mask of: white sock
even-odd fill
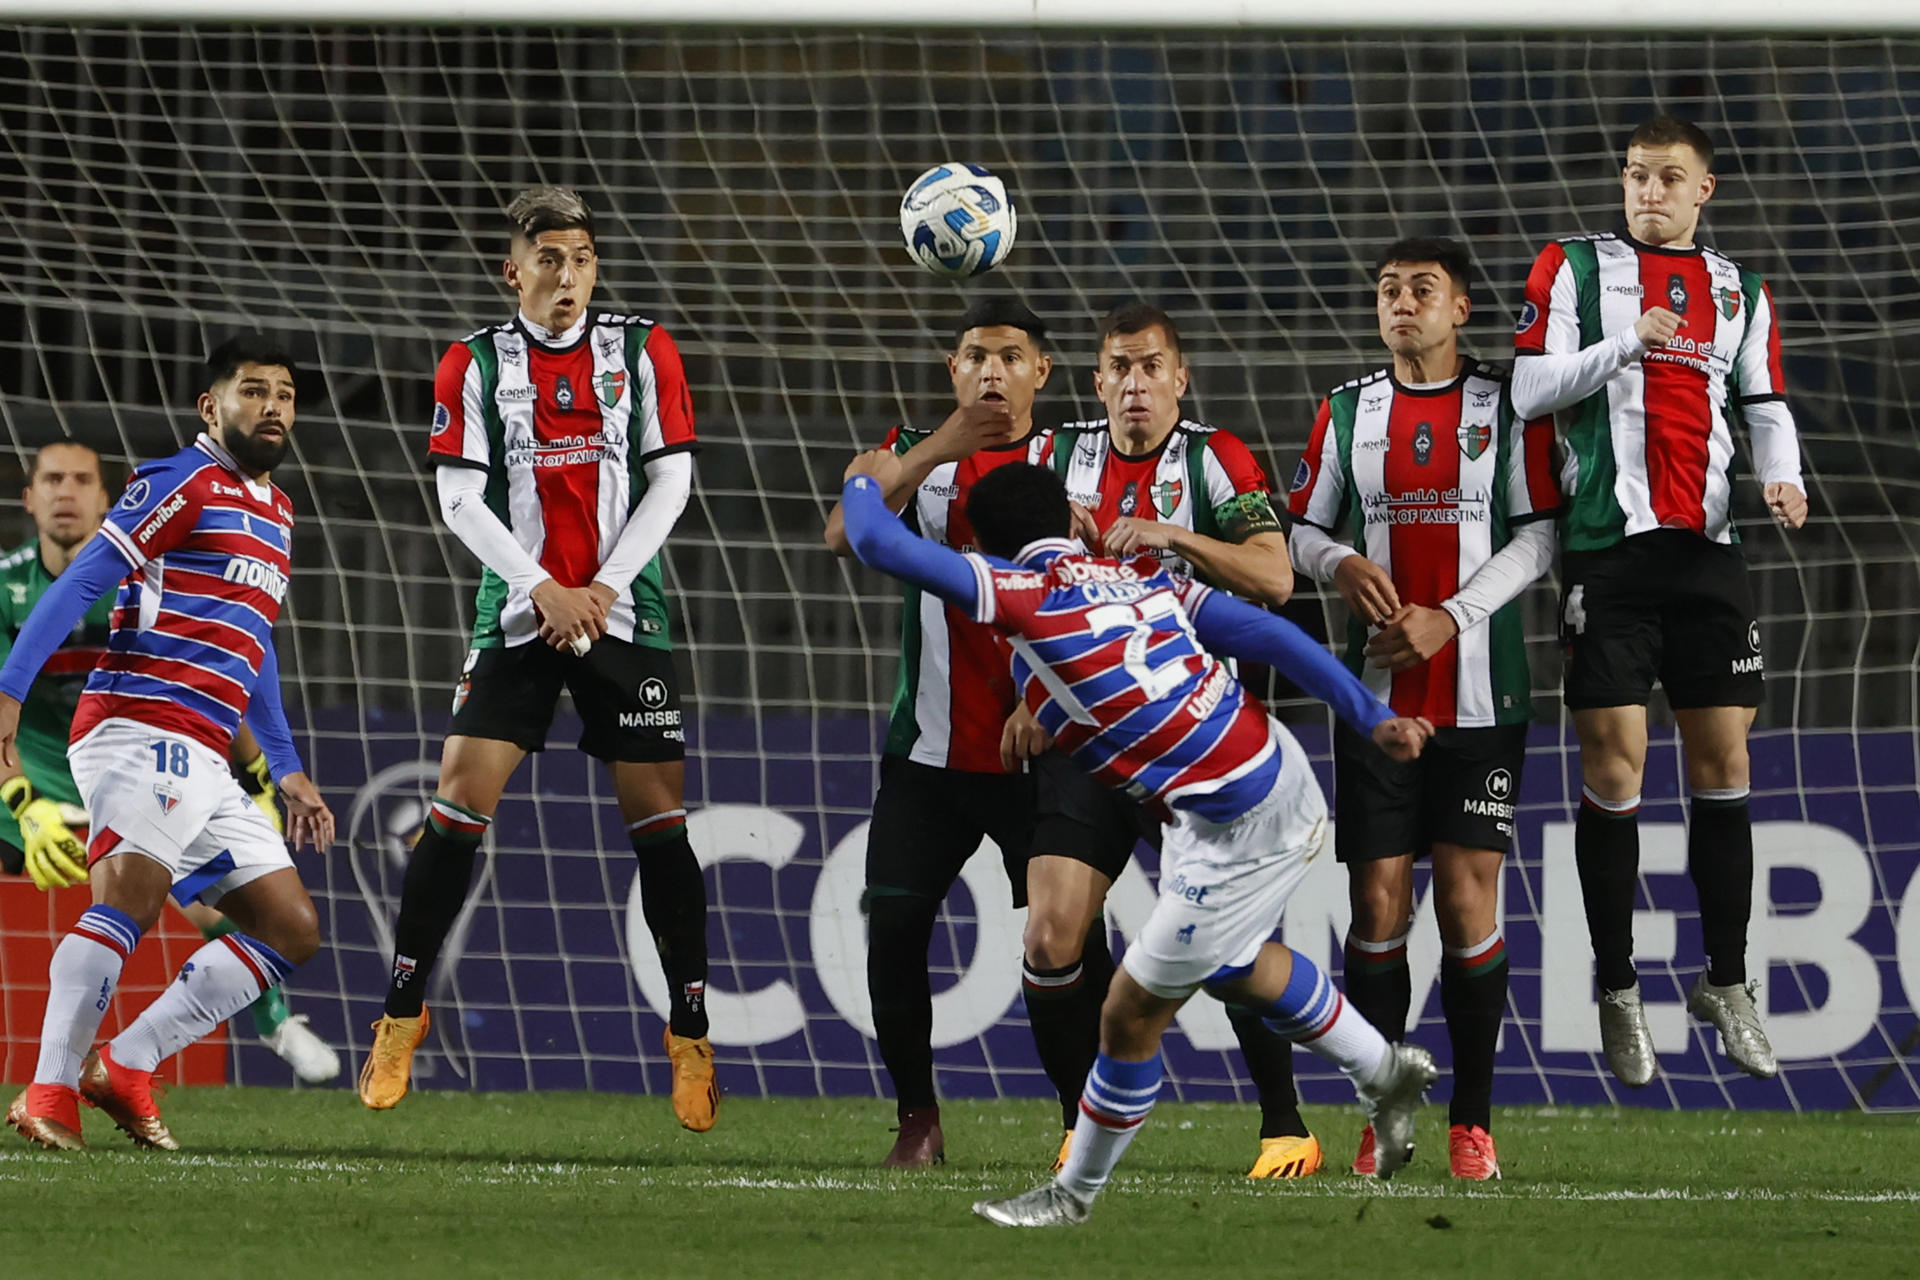
[[[1379,1072],[1391,1049],[1380,1032],[1346,1001],[1325,973],[1304,956],[1295,951],[1288,985],[1280,998],[1263,1012],[1265,1023],[1277,1033],[1337,1065],[1357,1086],[1368,1082]]]
[[[41,1046],[32,1082],[77,1088],[80,1070],[111,1000],[124,963],[141,938],[141,931],[131,918],[111,907],[98,905],[88,908],[56,948],[49,967],[49,993],[42,1027]]]
[[[206,1035],[290,975],[293,967],[264,943],[237,932],[218,937],[197,950],[183,966],[177,979],[128,1027],[111,1042],[112,1058],[124,1067],[151,1072],[167,1058]]]
[[[1162,1061],[1159,1052],[1145,1062],[1127,1062],[1111,1058],[1103,1052],[1098,1056],[1085,1084],[1068,1159],[1055,1182],[1084,1201],[1091,1201],[1106,1184],[1111,1173],[1155,1103],[1162,1078]]]

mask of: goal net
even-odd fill
[[[378,1008],[404,856],[420,824],[464,651],[477,565],[436,520],[425,454],[433,364],[451,339],[507,315],[493,214],[524,184],[577,185],[603,218],[601,303],[658,318],[686,352],[702,441],[696,496],[665,556],[688,700],[693,841],[711,868],[714,1024],[723,1086],[739,1093],[884,1093],[865,992],[860,863],[899,623],[895,590],[820,544],[845,459],[901,420],[931,425],[951,406],[941,356],[971,290],[1015,289],[1058,327],[1060,371],[1042,398],[1043,419],[1091,417],[1092,318],[1116,301],[1144,296],[1178,317],[1195,374],[1189,411],[1243,436],[1275,476],[1290,476],[1321,393],[1381,364],[1366,268],[1401,233],[1451,234],[1472,246],[1480,273],[1468,347],[1504,359],[1527,265],[1548,238],[1614,224],[1623,134],[1657,108],[1698,119],[1724,147],[1705,237],[1771,280],[1816,514],[1798,535],[1777,532],[1740,488],[1769,672],[1755,751],[1755,974],[1783,1071],[1770,1085],[1735,1077],[1680,1004],[1700,954],[1684,859],[1682,766],[1660,707],[1643,811],[1642,972],[1665,1074],[1633,1101],[1657,1105],[1916,1106],[1920,927],[1915,658],[1920,647],[1917,194],[1920,43],[1896,39],[1010,32],[1004,35],[715,28],[537,31],[31,24],[0,27],[0,412],[10,467],[53,438],[95,443],[117,465],[173,450],[193,432],[193,368],[209,339],[247,325],[288,337],[310,369],[286,486],[301,516],[279,650],[304,748],[343,823],[344,846],[300,864],[321,905],[327,949],[293,979],[293,1005],[357,1061]],[[524,768],[494,825],[477,889],[432,983],[437,1029],[420,1069],[430,1087],[664,1089],[663,986],[637,904],[634,869],[603,774],[566,748]],[[1504,1102],[1606,1102],[1570,836],[1579,774],[1559,700],[1550,587],[1526,598],[1540,711],[1502,907],[1514,974],[1495,1097]],[[952,1097],[1044,1094],[1018,995],[1019,922],[994,859],[979,858],[952,896],[934,953],[939,1084]],[[921,169],[954,158],[1005,176],[1022,224],[1009,266],[965,290],[922,273],[896,243],[898,192]],[[58,905],[13,881],[0,887],[7,1076],[26,1074]],[[1247,1096],[1223,1017],[1198,1001],[1169,1043],[1176,1092],[1191,1099]],[[1289,911],[1288,940],[1337,969],[1347,906],[1338,870],[1324,865]],[[1413,954],[1417,1038],[1445,1054],[1425,886]],[[1110,915],[1122,941],[1151,906],[1150,857],[1116,889]],[[247,1083],[285,1080],[285,1068],[236,1026],[228,1074]],[[1325,769],[1325,712],[1286,698],[1280,704]],[[1304,588],[1290,615],[1324,632],[1328,602]],[[1309,1100],[1348,1096],[1302,1054]],[[30,531],[10,505],[7,542]]]

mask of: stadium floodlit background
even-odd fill
[[[818,537],[846,458],[902,419],[930,425],[950,404],[940,357],[967,296],[1015,289],[1059,329],[1045,420],[1097,415],[1088,380],[1093,316],[1129,296],[1153,299],[1180,319],[1195,376],[1190,411],[1241,435],[1284,482],[1326,388],[1381,364],[1366,271],[1385,242],[1416,231],[1464,238],[1480,264],[1468,348],[1504,358],[1527,264],[1546,239],[1614,223],[1621,139],[1659,108],[1698,119],[1725,148],[1705,238],[1772,282],[1815,518],[1788,539],[1741,493],[1765,636],[1770,691],[1755,746],[1762,1002],[1786,1065],[1777,1083],[1733,1079],[1677,1006],[1699,956],[1670,732],[1657,740],[1646,790],[1644,969],[1666,1076],[1637,1100],[1657,1105],[1916,1106],[1920,924],[1917,702],[1920,308],[1913,229],[1920,211],[1920,45],[1900,40],[1087,35],[825,34],[766,29],[517,31],[0,26],[0,403],[0,494],[34,445],[71,436],[121,463],[171,451],[191,436],[195,364],[209,341],[242,326],[285,335],[306,364],[294,459],[277,477],[299,510],[293,587],[279,635],[290,706],[349,844],[302,861],[330,943],[291,985],[319,1031],[359,1048],[383,987],[388,923],[462,658],[476,565],[434,520],[424,453],[432,367],[450,340],[507,314],[495,213],[515,188],[549,181],[579,186],[602,217],[600,304],[657,317],[685,351],[702,441],[696,496],[666,552],[690,703],[695,844],[714,866],[714,1024],[723,1085],[735,1093],[881,1093],[864,992],[859,858],[899,614],[887,583],[831,558]],[[420,1068],[431,1087],[655,1089],[667,1080],[655,1039],[665,991],[635,905],[632,867],[603,781],[566,749],[533,767],[500,813],[480,891],[435,979],[436,1035]],[[1604,1101],[1569,833],[1578,778],[1558,700],[1551,589],[1526,600],[1541,714],[1504,901],[1515,985],[1495,1096],[1501,1101]],[[1018,1005],[1018,926],[985,859],[956,894],[936,954],[941,1088],[961,1097],[1044,1093]],[[907,180],[949,158],[985,164],[1006,179],[1021,218],[1009,266],[963,289],[925,275],[900,250],[894,211]],[[0,887],[1,1078],[20,1078],[38,1022],[48,933],[71,909],[15,883]],[[1198,1007],[1182,1021],[1171,1061],[1179,1096],[1239,1096],[1223,1018]],[[1288,940],[1337,966],[1345,887],[1328,867],[1289,913]],[[1432,986],[1439,944],[1425,918],[1414,949],[1417,1036],[1443,1050]],[[250,1040],[203,1061],[200,1077],[276,1082],[285,1068]],[[1136,871],[1112,904],[1123,937],[1151,900]],[[1323,756],[1324,712],[1269,689]],[[1288,616],[1325,634],[1326,603],[1305,583]],[[1303,1055],[1309,1097],[1338,1093]],[[28,531],[10,502],[6,542]]]

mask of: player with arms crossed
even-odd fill
[[[335,819],[303,769],[283,712],[272,628],[287,590],[292,509],[269,476],[288,451],[296,406],[293,362],[262,338],[232,338],[211,352],[197,409],[208,430],[177,455],[139,468],[102,526],[40,600],[0,670],[0,764],[14,765],[23,699],[43,666],[105,591],[121,584],[106,652],[90,674],[73,718],[71,765],[92,824],[88,855],[93,903],[53,952],[40,1051],[33,1082],[9,1108],[8,1121],[28,1140],[49,1148],[81,1148],[80,1098],[105,1111],[138,1145],[178,1149],[152,1098],[152,1073],[159,1063],[211,1031],[311,957],[319,946],[318,917],[280,835],[232,777],[226,756],[243,717],[262,745],[289,814],[292,836],[323,850],[333,839]],[[196,950],[167,989],[109,1044],[89,1053],[124,962],[158,918],[170,890],[176,901],[206,900],[240,927]]]
[[[1202,645],[1281,667],[1397,756],[1416,757],[1432,728],[1419,720],[1396,718],[1318,644],[1284,621],[1190,580],[1173,577],[1149,556],[1127,562],[1083,554],[1067,536],[1073,523],[1065,487],[1046,467],[1008,465],[978,483],[967,510],[984,554],[962,555],[912,535],[886,511],[880,492],[899,462],[878,450],[852,462],[842,494],[849,534],[861,560],[930,590],[1013,637],[1016,679],[1038,723],[1085,769],[1142,802],[1167,823],[1157,906],[1126,954],[1103,1008],[1100,1052],[1086,1082],[1069,1158],[1054,1180],[1011,1200],[975,1204],[975,1212],[1001,1225],[1037,1227],[1080,1223],[1157,1096],[1162,1076],[1159,1042],[1178,1009],[1198,990],[1260,1009],[1277,1032],[1307,1044],[1347,1073],[1384,1142],[1380,1175],[1396,1172],[1418,1100],[1437,1072],[1424,1049],[1390,1045],[1339,994],[1309,960],[1268,939],[1324,838],[1327,810],[1302,748]]]
[[[17,765],[0,767],[0,866],[12,874],[27,873],[37,887],[47,891],[77,885],[88,880],[84,834],[89,824],[67,757],[73,716],[89,673],[106,650],[114,600],[103,594],[42,668],[21,708]],[[111,504],[98,453],[87,445],[65,440],[43,446],[33,457],[22,499],[38,535],[0,560],[0,659],[9,654],[32,610],[100,526]],[[304,1015],[292,1016],[280,986],[274,985],[252,1005],[258,1035],[307,1083],[322,1083],[340,1074],[340,1056],[312,1032]],[[244,723],[237,728],[230,755],[244,786],[278,832],[284,827],[266,758]],[[205,903],[189,902],[179,909],[209,941],[234,930],[233,924]]]
[[[1000,749],[1002,729],[1016,701],[1006,640],[936,595],[909,584],[902,616],[902,660],[868,838],[864,900],[869,922],[868,981],[877,1042],[896,1095],[899,1134],[882,1167],[919,1168],[944,1160],[931,1042],[933,1012],[928,953],[941,904],[985,835],[1001,850],[1016,907],[1025,904],[1027,854],[1033,838],[1033,782]],[[902,458],[886,489],[885,502],[922,535],[955,549],[970,549],[975,538],[964,507],[974,484],[997,467],[1026,460],[1045,439],[1033,433],[1032,405],[1051,372],[1043,324],[1029,309],[1008,297],[986,297],[968,308],[958,323],[958,340],[946,360],[957,407],[933,433],[897,427],[881,446]],[[827,522],[826,544],[838,555],[852,555],[838,504]],[[1042,1019],[1034,1018],[1034,1033],[1048,1059]]]
[[[1302,574],[1336,586],[1350,611],[1347,666],[1399,714],[1427,719],[1437,731],[1418,761],[1391,761],[1344,724],[1335,728],[1335,854],[1349,872],[1352,922],[1346,943],[1345,989],[1352,1003],[1392,1041],[1404,1040],[1412,998],[1406,944],[1414,911],[1413,861],[1431,853],[1435,910],[1442,939],[1441,1002],[1454,1055],[1448,1162],[1456,1178],[1495,1179],[1501,1171],[1490,1128],[1494,1059],[1507,996],[1507,961],[1497,913],[1502,860],[1511,845],[1532,704],[1518,597],[1552,563],[1558,495],[1552,468],[1553,423],[1521,420],[1512,410],[1504,373],[1460,353],[1457,332],[1471,314],[1468,253],[1453,241],[1413,237],[1391,245],[1375,270],[1379,335],[1393,356],[1391,367],[1337,387],[1321,404],[1291,495],[1293,556]],[[1376,1133],[1367,1128],[1351,1168],[1365,1175],[1376,1168]]]
[[[708,965],[705,884],[685,826],[683,733],[659,552],[690,497],[696,439],[690,395],[678,350],[665,330],[647,319],[588,310],[599,272],[592,213],[575,191],[548,187],[520,192],[505,211],[508,251],[502,277],[519,302],[517,316],[452,344],[438,366],[429,450],[443,520],[484,565],[471,648],[458,688],[429,820],[407,863],[385,1010],[360,1077],[359,1096],[369,1109],[392,1109],[409,1090],[412,1056],[431,1026],[424,999],[429,976],[469,891],[477,852],[510,778],[528,753],[543,750],[563,684],[584,721],[579,747],[607,765],[638,864],[644,913],[668,981],[671,1007],[664,1041],[673,1069],[672,1106],[686,1129],[711,1129],[720,1105],[703,997]]]
[[[1114,308],[1100,320],[1093,387],[1108,413],[1104,421],[1066,425],[1052,432],[1043,457],[1066,482],[1085,544],[1115,556],[1152,555],[1168,568],[1269,607],[1284,605],[1294,587],[1286,540],[1271,503],[1266,476],[1243,443],[1229,433],[1184,417],[1180,407],[1191,379],[1176,323],[1158,307],[1136,301]],[[1068,1155],[1081,1087],[1097,1053],[1100,1011],[1113,965],[1106,953],[1103,903],[1140,839],[1159,846],[1161,824],[1138,803],[1091,778],[1062,753],[1037,751],[1044,737],[1024,713],[1008,723],[1008,754],[1032,757],[1039,817],[1028,877],[1029,917],[1025,932],[1024,987],[1043,1061],[1061,1096],[1067,1132],[1056,1170]],[[1250,1177],[1298,1177],[1318,1171],[1324,1156],[1298,1110],[1289,1042],[1269,1031],[1256,1010],[1229,1004],[1228,1012],[1261,1104],[1260,1150]]]
[[[1576,858],[1596,962],[1602,1041],[1610,1070],[1632,1088],[1649,1083],[1657,1066],[1633,961],[1632,917],[1638,873],[1638,811],[1648,738],[1646,706],[1656,679],[1664,686],[1684,743],[1689,788],[1688,869],[1698,895],[1707,965],[1687,997],[1690,1013],[1718,1029],[1724,1054],[1754,1077],[1771,1079],[1778,1067],[1753,1001],[1744,961],[1753,879],[1747,736],[1763,693],[1760,635],[1746,567],[1730,518],[1732,423],[1745,421],[1768,509],[1782,526],[1798,529],[1807,517],[1795,425],[1785,404],[1775,306],[1761,278],[1696,240],[1702,208],[1715,191],[1712,144],[1697,126],[1663,115],[1637,127],[1628,140],[1622,178],[1626,230],[1560,240],[1540,252],[1528,279],[1516,340],[1513,399],[1524,417],[1554,413],[1569,450],[1562,470],[1565,697],[1580,739],[1583,798],[1576,825]]]

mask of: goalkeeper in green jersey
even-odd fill
[[[27,874],[43,891],[66,888],[88,880],[85,830],[89,824],[67,760],[70,725],[85,681],[105,649],[114,599],[108,595],[95,604],[72,635],[44,667],[23,704],[17,738],[19,767],[0,765],[0,868],[11,874]],[[44,445],[34,456],[22,499],[38,535],[0,558],[0,658],[5,658],[33,607],[99,528],[111,504],[97,451],[73,441]],[[280,988],[270,987],[252,1007],[258,1035],[309,1084],[335,1079],[342,1067],[338,1055],[310,1029],[304,1016],[292,1016]],[[232,758],[244,786],[278,829],[285,829],[262,749],[243,725],[233,743]],[[180,910],[209,939],[231,931],[232,925],[215,909],[196,902]]]

